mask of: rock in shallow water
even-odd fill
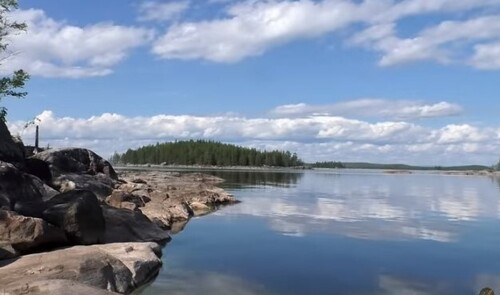
[[[106,243],[127,242],[150,241],[158,242],[169,241],[170,239],[168,232],[161,228],[145,216],[142,212],[116,208],[106,205],[102,205],[102,208],[106,225],[106,231],[104,241]]]
[[[86,295],[101,294],[89,292],[94,288],[121,293],[127,293],[147,283],[156,276],[161,267],[161,247],[155,243],[118,243],[103,245],[79,246],[51,252],[24,256],[14,260],[0,262],[0,285],[6,294],[30,294],[25,292],[32,286],[42,286],[41,291],[54,289],[59,292],[62,287],[73,284],[81,289],[89,291]],[[71,288],[60,294],[86,294],[84,293],[75,293]],[[36,292],[36,287],[32,294],[45,294]],[[59,294],[57,293],[44,293],[48,294]]]
[[[66,295],[70,292],[73,295],[116,295],[120,293],[112,292],[105,290],[92,287],[76,282],[68,280],[43,280],[28,284],[20,290],[11,291],[10,290],[8,294],[5,290],[5,295],[29,294],[32,295]]]

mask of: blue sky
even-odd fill
[[[500,110],[500,0],[371,0],[359,1],[337,0],[293,0],[123,1],[48,1],[20,0],[20,9],[10,14],[13,19],[25,21],[29,27],[28,32],[10,37],[11,53],[0,69],[4,75],[17,68],[26,69],[33,76],[28,86],[29,95],[24,102],[6,98],[1,103],[9,108],[9,127],[27,141],[32,141],[32,130],[23,128],[25,121],[38,116],[42,130],[42,143],[54,146],[87,146],[106,156],[115,151],[121,152],[130,147],[176,139],[207,138],[266,149],[291,149],[308,161],[325,160],[390,162],[436,165],[481,163],[492,164],[500,157],[500,126],[497,114]]]

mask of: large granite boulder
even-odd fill
[[[42,160],[34,158],[29,158],[25,160],[24,171],[27,173],[35,176],[47,183],[50,183],[52,179],[52,174],[48,163]]]
[[[52,186],[57,189],[61,192],[67,192],[73,190],[88,190],[93,192],[98,198],[102,203],[112,193],[113,189],[113,183],[111,179],[103,174],[92,175],[84,174],[69,173],[67,174],[61,175],[53,179]]]
[[[140,211],[136,211],[125,209],[121,209],[105,205],[101,205],[106,223],[106,230],[104,243],[131,242],[149,241],[160,242],[170,241],[170,238],[168,232],[161,228],[155,223],[153,222]]]
[[[26,202],[41,202],[44,196],[45,189],[42,182],[36,182],[34,176],[25,173],[19,170],[12,164],[0,161],[0,209],[11,210],[15,209],[16,204]]]
[[[161,247],[155,243],[125,243],[123,244],[115,244],[84,246],[78,246],[46,253],[27,255],[12,261],[0,261],[0,289],[8,294],[29,294],[30,286],[43,286],[43,290],[60,290],[60,286],[70,286],[72,281],[80,290],[85,285],[90,295],[93,288],[128,294],[133,290],[147,283],[156,276],[161,267]],[[75,294],[73,288],[68,288],[64,294]],[[33,289],[35,295],[38,289]],[[49,295],[58,293],[45,293]]]
[[[86,245],[103,242],[105,230],[105,222],[102,210],[99,202],[94,193],[84,190],[75,190],[57,195],[46,202],[46,208],[43,212],[43,219],[63,229],[68,239],[74,244]]]
[[[69,291],[71,295],[117,295],[121,293],[111,292],[103,289],[99,289],[94,287],[88,286],[81,283],[69,280],[62,279],[58,279],[52,280],[44,280],[32,282],[24,287],[20,286],[12,288],[14,294],[44,295],[67,295]]]
[[[49,224],[42,219],[23,216],[11,211],[0,210],[0,251],[0,259],[4,259],[17,256],[20,254],[24,254],[39,250],[39,249],[63,245],[67,243],[66,237],[64,231]]]
[[[34,158],[42,160],[48,163],[51,169],[52,175],[57,176],[70,173],[97,175],[95,174],[102,173],[114,180],[118,179],[117,175],[110,163],[92,151],[87,149],[79,148],[65,148],[63,149],[52,149],[41,152],[33,156]]]
[[[14,141],[5,123],[0,119],[0,161],[8,162],[13,163],[22,163],[25,157],[24,153],[24,149],[21,148],[19,144]]]

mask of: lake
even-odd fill
[[[210,215],[192,219],[183,231],[173,236],[173,240],[164,248],[163,269],[153,284],[140,294],[229,294],[233,295],[270,294],[423,294],[478,294],[481,288],[488,286],[500,291],[500,187],[498,179],[481,176],[451,176],[416,172],[406,175],[387,174],[380,171],[330,170],[293,172],[266,172],[218,171],[210,172],[226,179],[223,187],[235,195],[243,203],[223,208]]]

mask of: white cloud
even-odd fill
[[[495,70],[500,69],[500,41],[488,44],[484,44],[476,45],[474,48],[475,53],[474,54],[470,61],[471,65],[479,69]]]
[[[129,117],[108,113],[88,118],[59,117],[47,110],[38,116],[41,121],[41,145],[62,146],[82,146],[91,148],[107,157],[115,151],[123,152],[128,148],[135,148],[143,145],[179,139],[211,139],[264,149],[284,149],[296,152],[306,161],[325,161],[330,160],[353,161],[394,162],[435,165],[471,164],[476,163],[491,164],[497,161],[500,144],[500,128],[480,127],[467,124],[454,124],[433,128],[403,121],[391,121],[369,122],[336,116],[321,116],[290,118],[250,118],[229,115],[219,116],[162,115],[148,117]],[[25,121],[9,122],[9,127],[14,134],[20,134],[29,143],[33,142],[33,129],[24,130]]]
[[[362,45],[374,50],[382,52],[383,55],[379,63],[383,66],[388,66],[422,60],[434,60],[442,63],[457,62],[468,62],[467,51],[471,44],[484,41],[500,39],[500,16],[485,16],[461,21],[444,21],[437,25],[423,30],[413,37],[402,39],[396,36],[395,24],[378,24],[368,28],[354,36],[351,40],[352,44]],[[476,55],[473,59],[472,65],[480,68],[489,57],[495,52],[493,47],[486,47],[483,45],[476,45]]]
[[[500,1],[496,0],[418,0],[406,0],[398,2],[390,1],[384,2],[390,6],[387,10],[378,15],[373,16],[373,20],[380,22],[394,21],[408,16],[435,13],[446,13],[470,10],[470,9],[486,7],[494,7],[499,5]]]
[[[487,142],[490,138],[494,140],[495,136],[493,130],[482,130],[476,127],[466,124],[458,125],[452,124],[442,128],[438,130],[433,131],[432,137],[436,139],[438,143],[444,144],[457,143],[463,143],[470,142],[468,143]]]
[[[314,38],[339,31],[357,24],[368,25],[365,31],[359,31],[350,43],[383,53],[379,65],[386,66],[423,60],[430,60],[446,63],[456,61],[473,65],[479,68],[488,68],[485,61],[492,53],[498,59],[495,47],[477,47],[477,56],[470,63],[467,54],[469,48],[483,41],[500,41],[499,16],[478,16],[461,21],[445,20],[437,26],[426,29],[414,36],[406,38],[398,38],[396,30],[398,23],[411,16],[435,13],[445,18],[450,18],[449,13],[464,12],[476,9],[500,7],[500,0],[406,0],[402,1],[388,0],[343,1],[329,0],[315,1],[307,0],[291,1],[287,0],[265,1],[254,0],[240,2],[229,6],[224,17],[216,19],[193,22],[181,22],[170,27],[165,34],[154,42],[153,52],[164,59],[201,59],[226,63],[237,62],[248,57],[260,55],[271,48],[294,41]]]
[[[233,5],[227,10],[228,18],[206,21],[182,23],[170,27],[166,34],[154,42],[153,52],[164,58],[195,59],[205,59],[218,62],[235,62],[250,56],[260,55],[269,48],[298,39],[311,38],[342,28],[356,20],[360,20],[366,17],[372,6],[378,6],[371,3],[358,5],[345,1],[327,1],[315,2],[307,0],[300,1],[247,1]]]
[[[278,106],[270,114],[277,116],[287,116],[330,115],[348,116],[350,115],[368,117],[381,117],[397,119],[414,119],[423,118],[444,117],[458,115],[462,113],[462,107],[458,105],[444,101],[430,104],[421,102],[400,100],[372,99],[360,99],[325,105],[310,105],[303,103]]]
[[[1,69],[3,73],[9,72],[21,68],[33,75],[47,77],[65,77],[76,78],[107,75],[112,72],[112,68],[126,57],[131,49],[146,44],[152,37],[152,33],[144,28],[120,26],[109,23],[102,23],[81,27],[69,25],[63,22],[54,20],[46,15],[44,11],[35,9],[15,11],[9,16],[16,20],[25,22],[28,26],[27,32],[9,36],[9,52],[7,58]]]
[[[139,20],[144,21],[168,21],[174,19],[179,16],[189,8],[190,2],[188,1],[180,1],[164,2],[146,1],[140,5],[139,10]]]

